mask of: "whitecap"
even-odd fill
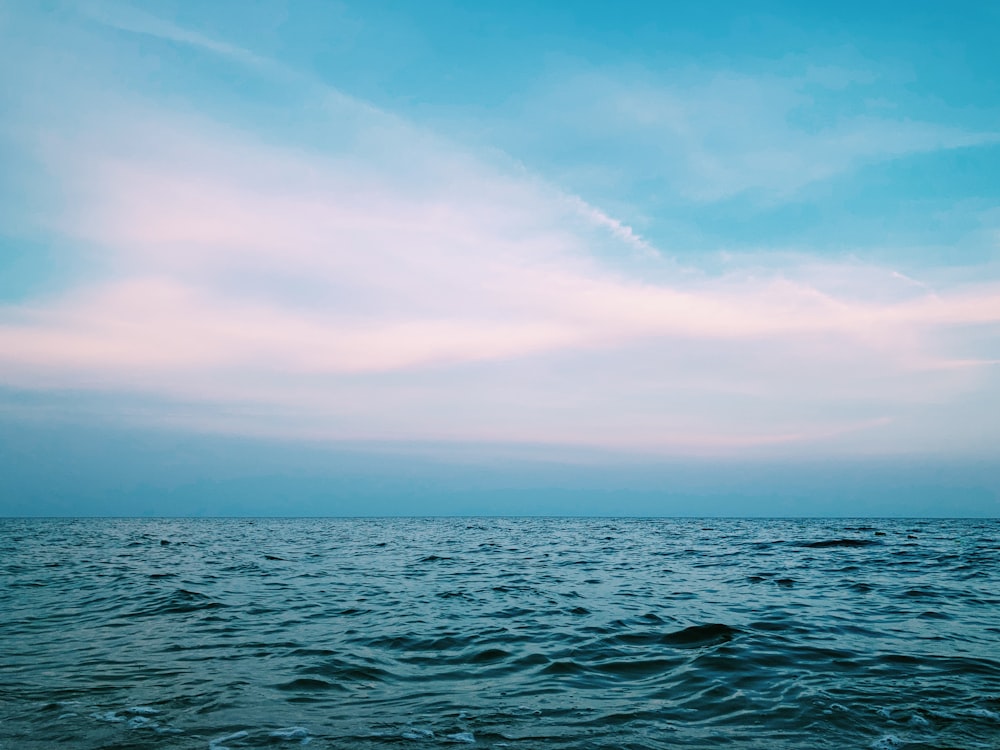
[[[302,727],[289,727],[272,731],[268,737],[282,741],[292,741],[297,740],[302,744],[306,744],[311,741],[308,730]]]
[[[125,713],[136,715],[151,715],[160,713],[159,710],[149,706],[133,706],[125,709]]]
[[[415,740],[424,739],[433,739],[435,736],[433,731],[426,729],[408,727],[401,735],[402,738]]]
[[[886,735],[874,741],[871,746],[875,750],[893,750],[902,746],[906,743],[895,735]]]
[[[231,741],[243,739],[249,736],[248,732],[241,730],[225,736],[208,741],[210,750],[229,750],[223,743]]]
[[[446,735],[446,739],[453,742],[460,743],[466,743],[471,744],[476,742],[474,735],[470,732],[460,732],[452,734]]]
[[[126,717],[118,715],[117,711],[107,711],[102,713],[96,712],[91,714],[92,718],[107,722],[116,723],[125,721]]]

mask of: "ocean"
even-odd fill
[[[591,748],[1000,748],[1000,520],[776,520],[744,519],[393,518],[374,519],[0,519],[0,749],[69,748],[396,748],[466,747],[559,750]]]

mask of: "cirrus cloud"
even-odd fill
[[[1000,284],[988,281],[938,287],[868,263],[818,262],[804,253],[768,270],[741,256],[715,275],[672,261],[669,247],[654,247],[626,223],[508,160],[466,150],[405,120],[311,81],[301,83],[301,113],[329,126],[318,140],[280,139],[235,116],[229,122],[126,90],[93,94],[105,104],[70,122],[39,121],[30,145],[53,179],[45,228],[65,246],[86,248],[97,270],[58,294],[0,306],[0,377],[4,386],[23,389],[85,389],[143,394],[163,406],[158,415],[205,429],[344,439],[428,439],[557,442],[696,452],[836,441],[920,419],[921,408],[982,391],[995,396],[996,353],[962,335],[971,328],[1000,329]],[[235,64],[270,70],[257,57],[198,35],[146,24],[139,30],[166,43],[198,46]],[[740,159],[716,155],[739,173],[754,171],[752,148]],[[200,405],[193,414],[170,407],[179,403]],[[718,192],[719,181],[691,188]]]

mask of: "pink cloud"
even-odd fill
[[[807,255],[787,257],[775,271],[748,259],[718,277],[680,268],[625,223],[530,174],[460,149],[367,105],[334,95],[329,101],[331,127],[340,128],[326,145],[276,144],[206,119],[122,101],[87,122],[52,126],[38,145],[63,198],[45,214],[64,245],[84,244],[102,271],[60,294],[0,307],[0,384],[21,388],[91,388],[199,404],[197,413],[162,410],[159,417],[254,432],[358,438],[548,441],[676,451],[738,450],[840,440],[888,429],[909,409],[989,389],[994,354],[960,346],[955,331],[971,326],[1000,327],[1000,284],[941,287],[852,262],[819,264]],[[658,271],[653,278],[632,271],[637,254]]]

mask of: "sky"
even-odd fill
[[[629,2],[425,2],[0,0],[0,515],[112,515],[621,514],[660,515],[1000,515],[1000,10],[996,3]]]

